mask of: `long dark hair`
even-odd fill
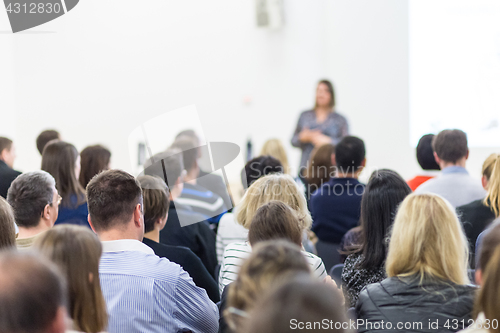
[[[361,215],[360,219],[362,228],[361,243],[356,252],[362,253],[364,258],[359,262],[359,268],[368,269],[375,269],[381,267],[385,261],[387,253],[387,245],[386,238],[394,221],[395,214],[399,205],[412,191],[404,180],[397,172],[386,169],[382,169],[373,172],[365,189],[361,203]]]
[[[75,172],[75,165],[79,154],[77,150],[72,144],[62,141],[53,141],[46,146],[43,151],[41,169],[51,174],[54,178],[56,182],[56,187],[62,199],[62,206],[69,207],[76,207],[82,204],[86,201],[84,190],[78,181]],[[71,196],[76,195],[76,201],[72,201]]]
[[[306,181],[308,186],[315,187],[314,189],[318,189],[320,187],[326,182],[335,174],[335,170],[334,165],[332,162],[332,157],[335,153],[335,146],[328,143],[315,148],[312,152],[307,168],[305,176]]]
[[[85,188],[89,182],[95,175],[104,170],[107,170],[111,157],[111,153],[108,149],[101,145],[92,145],[94,146],[89,146],[82,150],[80,154],[81,158],[81,168],[80,172],[79,181],[82,187]]]

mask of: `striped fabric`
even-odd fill
[[[249,257],[251,253],[251,245],[247,242],[242,242],[240,243],[232,243],[227,246],[224,252],[219,278],[219,290],[222,295],[223,289],[224,291],[225,286],[236,280],[239,270],[245,259]],[[320,279],[324,279],[327,275],[325,267],[321,259],[317,256],[305,251],[301,251],[310,265],[314,276],[316,276]]]
[[[218,332],[218,310],[216,305],[209,299],[205,290],[197,287],[189,275],[178,265],[164,258],[157,257],[151,248],[136,240],[119,240],[103,242],[103,253],[100,263],[100,280],[107,307],[109,318],[108,332],[113,333],[174,332],[190,331],[195,332]]]
[[[235,215],[236,207],[232,213],[227,213],[222,216],[219,222],[217,233],[216,243],[217,259],[219,264],[222,264],[224,251],[227,245],[234,243],[245,242],[248,237],[248,230],[236,222]]]

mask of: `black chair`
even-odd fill
[[[339,249],[340,251],[340,244],[330,243],[319,240],[316,244],[317,255],[321,258],[325,266],[327,273],[331,268],[337,264],[341,263]]]
[[[341,275],[343,270],[344,264],[336,264],[338,265],[334,265],[329,272],[329,274],[339,287],[340,288],[342,282],[341,277]]]

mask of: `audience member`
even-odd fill
[[[170,190],[170,198],[169,210],[166,225],[160,232],[160,243],[167,245],[188,247],[199,257],[211,275],[215,278],[215,269],[217,265],[217,260],[215,250],[215,234],[206,223],[202,222],[205,217],[200,214],[196,213],[188,206],[182,205],[176,201],[182,191],[183,187],[183,178],[182,173],[184,169],[183,165],[182,154],[179,150],[170,150],[163,153],[157,154],[147,162],[145,170],[145,175],[157,176],[165,180]]]
[[[214,279],[197,256],[188,247],[166,245],[160,243],[160,231],[165,227],[167,220],[170,201],[170,192],[165,182],[160,177],[150,176],[146,176],[137,177],[143,192],[145,234],[143,239],[143,243],[151,247],[157,256],[166,258],[175,263],[179,264],[190,275],[197,286],[206,290],[210,298],[214,302],[218,302],[220,297],[217,285]]]
[[[316,246],[318,253],[325,263],[327,269],[340,262],[340,257],[338,253],[341,240],[345,233],[352,228],[357,226],[359,222],[361,200],[364,190],[364,185],[358,181],[358,177],[366,163],[364,142],[359,138],[351,136],[347,136],[341,140],[335,148],[336,171],[336,176],[328,181],[311,196],[309,206],[313,219],[312,231],[315,233],[319,240]]]
[[[475,283],[482,286],[483,278],[483,272],[485,272],[487,265],[491,262],[498,264],[500,261],[496,262],[491,260],[493,253],[500,243],[500,219],[495,221],[489,228],[485,230],[484,235],[482,239],[480,248],[478,250],[478,262],[476,263],[475,276]]]
[[[372,173],[362,198],[361,207],[361,244],[357,246],[353,245],[352,253],[346,259],[342,273],[342,281],[344,293],[348,307],[354,307],[360,292],[366,285],[384,280],[386,276],[385,269],[387,237],[394,220],[398,205],[412,192],[410,188],[400,175],[391,170],[382,169]]]
[[[296,213],[297,217],[295,220],[299,227],[301,235],[309,229],[311,224],[311,219],[306,204],[304,196],[291,176],[283,174],[271,174],[259,179],[250,186],[243,200],[239,206],[237,214],[237,222],[246,228],[251,230],[251,226],[254,220],[261,218],[257,213],[259,208],[274,200],[280,201],[289,206]],[[252,251],[252,245],[248,242],[230,243],[225,249],[219,277],[219,289],[221,293],[226,285],[234,281],[244,260],[249,257]],[[319,257],[311,253],[303,251],[303,254],[312,267],[313,274],[319,278],[323,278],[327,275],[324,265]],[[275,219],[266,221],[271,226],[280,223]],[[259,213],[265,214],[267,210],[263,210]],[[275,217],[279,216],[278,212]]]
[[[0,197],[6,198],[8,190],[12,182],[17,176],[21,174],[20,172],[13,169],[13,165],[16,157],[15,147],[13,143],[10,139],[4,137],[0,137]]]
[[[471,177],[465,168],[469,153],[466,134],[462,131],[457,129],[443,131],[433,138],[432,145],[435,159],[442,170],[439,176],[424,183],[416,189],[415,193],[433,193],[438,194],[445,198],[455,207],[464,205],[476,200],[483,199],[486,194],[479,181]]]
[[[324,283],[314,281],[305,276],[299,276],[273,288],[257,301],[244,325],[243,333],[267,333],[304,331],[309,332],[321,332],[326,331],[339,333],[350,332],[351,325],[346,316],[342,302],[342,297],[336,288]]]
[[[482,183],[484,188],[487,192],[486,198],[474,201],[470,203],[457,208],[457,212],[464,228],[464,230],[469,242],[471,262],[470,260],[471,269],[475,267],[475,255],[474,246],[479,235],[495,218],[499,216],[500,204],[500,155],[496,154],[491,154],[486,160],[483,165],[482,175]]]
[[[216,245],[217,257],[219,263],[222,264],[224,250],[229,243],[243,242],[247,240],[248,230],[238,223],[236,222],[235,218],[238,207],[235,207],[233,211],[225,214],[220,219],[217,231]],[[283,172],[283,166],[276,158],[269,156],[259,156],[247,162],[241,174],[243,187],[246,189],[254,182],[258,179],[268,174]]]
[[[475,259],[476,267],[479,267],[481,248],[483,238],[489,231],[490,230],[500,224],[500,218],[498,218],[493,221],[490,224],[483,232],[481,232],[477,238],[475,245]]]
[[[422,172],[410,180],[408,180],[408,184],[412,191],[414,191],[422,184],[430,179],[436,177],[439,173],[440,167],[437,163],[434,156],[434,152],[432,146],[432,141],[435,136],[432,134],[426,134],[420,138],[416,150],[416,154],[417,160],[420,166],[423,170]]]
[[[218,195],[224,200],[224,205],[228,208],[233,207],[233,203],[230,194],[226,185],[222,177],[216,174],[207,172],[203,170],[200,165],[198,177],[196,181],[197,184],[209,190]],[[200,139],[194,130],[188,129],[189,130],[184,130],[178,133],[175,139],[184,138],[188,138],[192,139],[198,149],[198,160],[202,155],[202,151],[208,154],[208,150],[207,146],[200,147],[201,145]]]
[[[335,147],[331,144],[325,144],[315,148],[312,152],[306,171],[305,171],[303,179],[305,183],[305,190],[306,198],[309,202],[311,194],[317,190],[325,183],[335,176],[335,168],[336,164],[335,159]]]
[[[54,178],[48,173],[44,171],[36,171],[22,174],[15,179],[8,191],[7,200],[13,209],[15,221],[19,228],[19,232],[16,241],[17,249],[25,249],[31,247],[35,240],[42,234],[53,226],[58,217],[58,207],[61,201],[61,197],[59,196]]]
[[[41,156],[45,147],[50,141],[57,140],[61,140],[61,137],[58,131],[54,130],[43,130],[38,136],[36,140],[36,146]]]
[[[6,200],[0,197],[0,250],[9,249],[15,248],[16,244],[15,222],[14,215],[12,209]]]
[[[59,210],[59,215],[56,224],[63,224],[61,223],[80,225],[90,227],[88,223],[88,209],[84,190],[78,181],[80,173],[80,157],[75,147],[71,144],[61,141],[52,141],[47,144],[43,151],[41,169],[49,173],[54,177],[58,191],[62,198],[61,206]]]
[[[209,298],[206,291],[196,286],[190,276],[178,265],[155,255],[153,250],[141,242],[144,235],[143,200],[141,187],[134,177],[120,170],[108,170],[99,174],[91,180],[87,187],[87,194],[89,206],[89,222],[102,241],[103,249],[99,270],[101,283],[109,314],[109,324],[108,329],[110,333],[127,332],[178,332],[182,331],[203,332],[218,332],[218,308]]]
[[[44,258],[27,253],[20,253],[5,251],[0,254],[0,332],[11,333],[65,333],[66,315],[65,304],[66,298],[65,285],[56,267]]]
[[[405,332],[455,332],[459,330],[458,325],[446,325],[447,322],[468,322],[471,318],[475,288],[469,284],[467,272],[468,250],[467,241],[455,212],[451,204],[438,195],[428,193],[419,195],[411,194],[403,201],[396,216],[391,236],[386,264],[388,278],[380,282],[368,285],[361,291],[356,307],[357,317],[365,322],[358,329],[358,333],[379,331],[382,320],[386,326],[390,323],[393,329],[400,323],[411,323],[411,328],[405,327]]]
[[[198,163],[198,149],[194,140],[186,137],[181,137],[172,144],[171,148],[181,150],[182,152],[184,167],[187,172],[185,176],[183,189],[180,195],[177,199],[177,202],[191,207],[196,212],[204,215],[210,223],[218,223],[222,214],[227,211],[227,207],[224,205],[224,201],[220,196],[205,188],[197,184],[200,169]]]
[[[57,265],[66,278],[69,298],[68,303],[69,316],[72,320],[71,328],[76,331],[90,333],[104,332],[107,326],[107,319],[106,304],[101,289],[99,278],[99,262],[102,252],[102,246],[97,236],[89,229],[81,226],[67,225],[60,225],[51,229],[38,238],[33,247],[41,254]]]
[[[235,282],[231,283],[227,289],[227,305],[224,303],[221,308],[222,314],[230,329],[223,329],[222,332],[240,332],[242,327],[244,316],[241,314],[246,314],[254,308],[256,302],[262,297],[275,285],[283,282],[301,273],[310,276],[310,267],[302,255],[299,247],[283,240],[275,240],[257,244],[251,256],[245,261]],[[222,319],[221,327],[226,328]],[[223,301],[226,298],[224,294]]]
[[[282,143],[279,139],[273,138],[275,139],[270,139],[265,142],[260,152],[260,156],[268,156],[272,157],[276,159],[280,162],[283,167],[283,173],[289,174],[293,173],[289,166],[288,159],[285,148]]]
[[[110,165],[111,153],[108,149],[101,145],[92,145],[94,146],[89,146],[82,150],[80,154],[81,160],[81,167],[79,177],[78,179],[83,189],[85,189],[89,181],[96,175],[100,172],[106,170],[110,170]]]

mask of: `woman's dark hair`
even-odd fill
[[[166,184],[160,177],[145,175],[137,178],[137,180],[141,185],[143,196],[145,234],[153,230],[156,222],[160,219],[164,219],[166,217],[169,210],[170,200],[170,191]]]
[[[249,242],[253,246],[257,243],[263,241],[282,239],[288,240],[299,246],[302,246],[302,230],[301,225],[296,213],[287,205],[280,201],[273,200],[262,206],[257,210],[250,226],[248,237]]]
[[[280,161],[273,157],[266,155],[262,156],[258,156],[247,162],[244,168],[241,173],[242,183],[245,190],[254,182],[260,178],[269,174],[278,173],[284,173],[284,168]]]
[[[86,201],[84,190],[78,181],[75,172],[75,165],[79,155],[77,150],[72,144],[62,141],[52,141],[44,148],[42,156],[42,162],[41,169],[47,172],[53,176],[56,182],[56,187],[62,199],[61,205],[64,207],[76,207],[82,204]]]
[[[334,89],[332,84],[329,80],[323,79],[318,82],[318,87],[321,83],[322,84],[326,85],[329,92],[331,96],[329,107],[333,108],[335,105],[335,94]],[[316,100],[315,103],[315,109],[318,107],[317,102]]]
[[[432,142],[435,135],[431,134],[427,134],[422,136],[419,141],[416,150],[417,161],[423,170],[440,170],[439,166],[435,160],[434,156],[434,152],[432,146]]]
[[[314,187],[317,189],[335,175],[335,170],[334,165],[332,162],[332,157],[335,153],[335,146],[331,144],[325,144],[316,148],[312,151],[310,160],[306,170],[305,177],[308,186]]]
[[[111,157],[111,153],[108,149],[101,145],[92,145],[94,146],[89,146],[82,150],[80,154],[81,158],[81,168],[79,177],[79,181],[82,187],[85,188],[91,179],[100,172],[108,169]]]
[[[13,210],[8,203],[4,198],[0,197],[0,250],[9,249],[15,248],[16,244],[15,237],[16,239],[15,230],[14,223],[15,223]]]
[[[361,245],[355,252],[363,254],[363,260],[359,263],[359,267],[365,269],[373,269],[381,267],[386,258],[387,252],[387,245],[386,238],[392,226],[397,209],[400,203],[411,193],[411,189],[400,175],[394,171],[386,169],[382,169],[373,172],[365,189],[361,203],[361,212],[360,219],[362,228]]]

